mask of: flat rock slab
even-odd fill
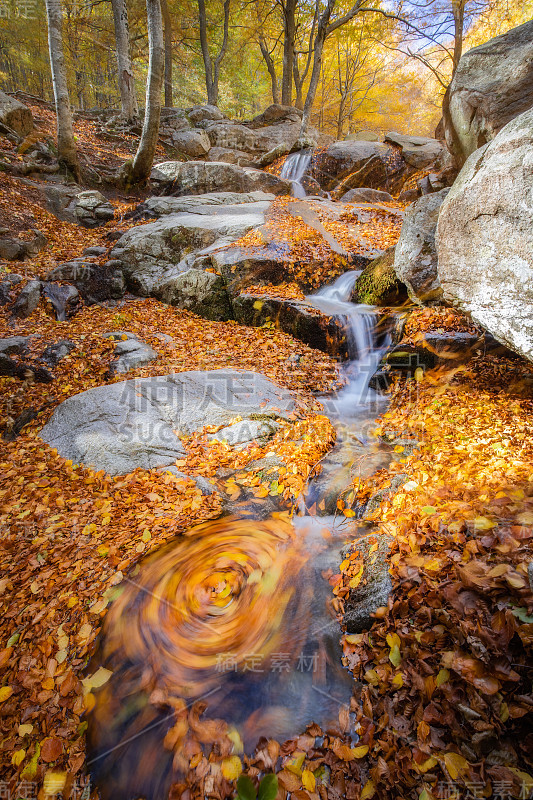
[[[194,371],[159,377],[131,380],[95,388],[70,397],[59,406],[41,432],[42,439],[65,458],[113,475],[126,474],[137,468],[150,469],[171,466],[185,451],[178,435],[189,435],[207,425],[229,425],[238,416],[250,419],[256,414],[275,414],[282,417],[293,412],[295,408],[294,399],[289,391],[278,386],[259,373],[235,370]]]
[[[187,212],[203,214],[213,214],[216,206],[245,206],[250,203],[270,203],[275,199],[275,195],[261,191],[256,191],[247,193],[227,192],[214,192],[201,195],[195,195],[179,197],[149,197],[138,209],[142,213],[151,216],[159,217],[174,213]],[[264,206],[266,211],[268,206]]]

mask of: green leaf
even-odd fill
[[[275,800],[278,792],[278,777],[272,773],[264,776],[259,785],[258,800]]]
[[[526,608],[518,607],[520,608],[515,608],[511,609],[513,615],[517,618],[524,623],[529,624],[533,623],[533,617],[528,615]]]
[[[245,775],[241,775],[237,780],[237,784],[238,800],[256,800],[256,792],[255,787],[252,781],[249,777]]]

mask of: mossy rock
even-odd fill
[[[390,247],[385,253],[368,264],[356,281],[352,297],[353,302],[379,306],[391,306],[403,304],[408,298],[407,288],[398,278],[394,269],[394,247]]]

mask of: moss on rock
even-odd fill
[[[367,265],[357,280],[354,289],[352,299],[355,302],[378,306],[399,305],[408,300],[407,288],[398,278],[394,269],[394,247],[391,247],[380,256]]]

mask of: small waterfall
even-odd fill
[[[348,361],[344,367],[348,385],[332,399],[325,399],[325,404],[334,416],[357,416],[370,405],[379,406],[383,402],[379,395],[371,390],[368,385],[371,377],[375,372],[389,344],[388,335],[384,341],[378,341],[377,327],[378,315],[372,306],[349,302],[360,271],[350,271],[340,276],[335,282],[322,288],[315,294],[306,299],[328,316],[342,319],[346,326],[346,332],[348,352]]]
[[[312,150],[302,150],[288,155],[283,165],[280,177],[290,181],[292,185],[292,193],[295,198],[301,199],[306,197],[306,192],[302,180],[312,158]]]

